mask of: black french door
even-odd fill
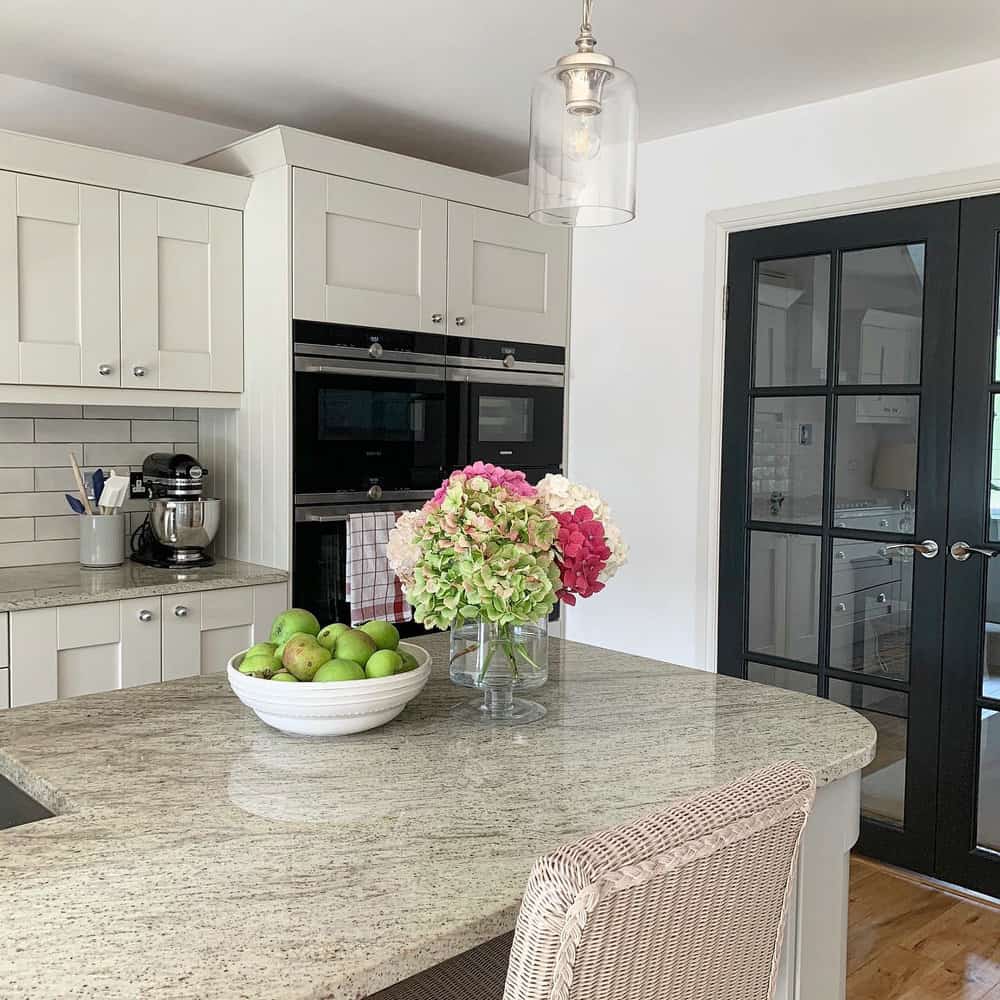
[[[956,299],[960,204],[952,202],[738,233],[730,238],[723,447],[718,669],[725,673],[825,697],[858,710],[873,722],[879,734],[879,754],[864,773],[861,850],[912,869],[934,872],[938,817],[939,742]]]

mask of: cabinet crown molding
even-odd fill
[[[183,164],[160,160],[53,139],[0,129],[0,169],[102,187],[240,210],[245,207],[251,183],[248,178]]]
[[[491,209],[526,217],[528,208],[528,190],[524,185],[283,125],[276,126],[236,141],[211,154],[193,161],[191,166],[250,177],[278,168],[293,166]]]

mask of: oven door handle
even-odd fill
[[[445,372],[444,367],[412,364],[396,364],[388,365],[380,364],[364,365],[317,359],[299,356],[295,358],[294,368],[296,372],[305,373],[355,376],[381,378],[416,378],[429,381],[445,381]]]
[[[460,368],[447,370],[447,378],[448,382],[483,384],[514,387],[519,386],[532,387],[537,386],[563,389],[566,381],[563,375],[533,372],[511,372]]]
[[[344,514],[326,515],[307,513],[301,516],[301,521],[313,523],[324,523],[345,522],[348,520],[348,516]]]

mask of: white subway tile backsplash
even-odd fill
[[[0,543],[29,541],[34,539],[34,523],[32,518],[28,517],[22,518],[11,517],[9,518],[0,518]]]
[[[14,418],[0,418],[0,442],[29,442],[34,440],[33,431],[33,423],[32,419]]]
[[[79,419],[35,419],[34,424],[36,442],[71,442],[75,441],[94,442],[130,442],[130,424],[127,420]],[[2,428],[0,428],[0,439],[2,439]]]
[[[146,456],[155,451],[186,451],[197,455],[198,410],[190,408],[122,406],[86,406],[31,404],[0,404],[0,567],[77,561],[79,554],[79,519],[70,512],[64,494],[76,492],[76,484],[68,462],[72,452],[86,474],[99,467],[125,474],[130,468],[138,470]],[[142,519],[149,505],[143,500],[128,500],[125,505],[127,531],[133,529]]]
[[[0,443],[0,468],[33,468],[67,466],[69,453],[73,452],[79,462],[84,454],[83,446],[78,443],[66,444],[38,443]]]
[[[15,492],[29,492],[36,488],[34,482],[35,470],[27,468],[19,469],[0,469],[0,493]]]
[[[132,431],[131,438],[132,442],[155,442],[159,441],[190,442],[197,441],[198,427],[197,421],[165,420],[131,420]]]
[[[86,465],[106,468],[112,466],[129,465],[140,466],[147,455],[154,452],[173,452],[172,443],[157,443],[123,444],[106,443],[86,444],[84,448],[84,457]]]

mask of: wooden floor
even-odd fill
[[[907,879],[887,869],[856,858],[852,861],[849,921],[847,1000],[1000,1000],[1000,906],[982,903]]]

